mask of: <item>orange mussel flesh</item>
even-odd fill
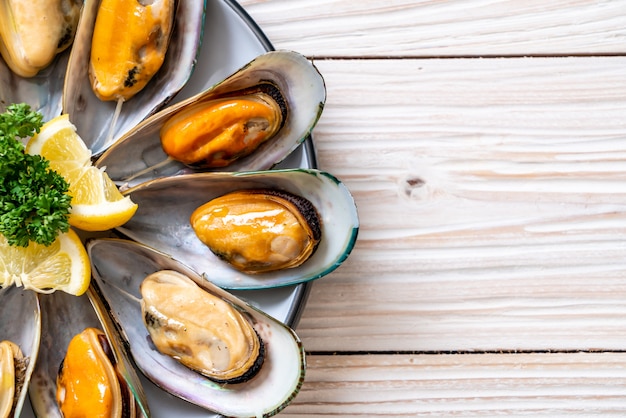
[[[282,191],[259,189],[232,192],[212,200],[196,209],[191,216],[191,224],[198,238],[208,246],[211,251],[237,269],[246,273],[261,273],[299,266],[307,260],[316,250],[321,238],[321,222],[318,212],[310,201],[300,196]]]
[[[178,112],[163,125],[160,132],[163,150],[172,158],[185,164],[206,168],[225,167],[233,162],[254,152],[260,145],[274,137],[283,126],[287,110],[283,98],[273,85],[262,85],[257,87],[253,91],[243,92],[197,104]]]

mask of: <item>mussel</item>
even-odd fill
[[[103,0],[85,0],[72,51],[68,64],[67,77],[63,92],[63,113],[67,113],[94,156],[99,155],[126,132],[148,116],[164,106],[182,89],[189,79],[193,70],[202,38],[206,0],[184,1],[177,1],[171,36],[167,44],[165,36],[157,31],[150,35],[163,42],[148,42],[149,49],[144,52],[150,56],[159,56],[160,52],[152,55],[149,50],[153,46],[160,50],[166,44],[167,48],[162,65],[146,86],[118,109],[116,101],[102,101],[93,91],[89,72],[95,73],[97,65],[91,66],[92,52],[96,54],[102,44],[92,50],[92,41],[100,36],[99,31],[95,33],[98,11]],[[105,29],[109,31],[121,31],[127,34],[137,33],[138,28],[120,28],[116,22]],[[133,70],[140,59],[133,57],[129,82],[136,88],[138,72]],[[130,0],[119,4],[131,6],[146,2]],[[117,91],[111,95],[116,98],[126,97],[126,92]],[[103,45],[108,52],[118,52],[112,45]],[[114,66],[107,57],[104,61],[109,62],[108,68]],[[98,92],[103,97],[110,93]],[[154,0],[159,4],[163,0]],[[143,75],[146,68],[141,69]],[[140,56],[143,50],[139,48]]]
[[[314,205],[304,197],[283,191],[271,189],[251,189],[235,191],[218,197],[202,205],[193,212],[190,218],[191,225],[199,239],[208,246],[211,251],[241,272],[253,274],[297,267],[306,261],[316,250],[320,241],[322,228],[320,216]]]
[[[89,72],[90,81],[95,94],[100,99],[105,101],[116,100],[126,101],[142,90],[162,66],[169,43],[172,30],[175,4],[175,0],[155,0],[148,2],[121,0],[101,0],[93,32]],[[118,25],[122,25],[124,29],[118,31]]]
[[[248,381],[257,374],[264,361],[264,344],[248,319],[230,303],[202,289],[188,277],[176,271],[162,270],[151,274],[144,279],[140,286],[142,315],[144,323],[156,348],[162,353],[173,357],[186,366],[217,382],[234,384]]]
[[[117,230],[125,236],[169,254],[201,273],[206,273],[214,284],[231,289],[254,289],[278,287],[299,283],[319,278],[336,269],[351,252],[357,236],[359,221],[354,200],[344,184],[330,174],[316,169],[286,169],[239,173],[198,173],[158,179],[142,184],[123,192],[138,204],[138,209],[132,219]],[[318,248],[305,261],[296,267],[250,274],[237,270],[214,254],[209,247],[200,240],[194,231],[190,221],[192,213],[201,206],[217,197],[244,190],[271,190],[275,192],[299,196],[309,201],[319,215],[319,222],[313,222],[321,232],[311,234],[311,238],[303,247],[304,251],[295,255],[292,260],[303,261],[309,251]],[[223,253],[219,248],[230,247],[226,237],[226,244],[213,247]],[[231,261],[236,261],[237,256],[221,255]],[[301,230],[306,231],[310,226],[307,222]],[[254,262],[245,264],[262,266]],[[313,213],[309,208],[303,211]],[[264,244],[261,248],[269,247]]]
[[[26,369],[27,361],[18,345],[10,341],[6,340],[0,342],[0,418],[6,418],[12,415],[16,401],[16,394],[21,392]]]
[[[51,63],[57,54],[69,47],[72,43],[79,19],[82,0],[31,0],[27,2],[12,0],[1,0],[0,5],[0,53],[11,70],[16,74],[22,77],[32,77]]]
[[[34,371],[29,389],[30,402],[37,417],[64,418],[91,416],[114,417],[149,417],[150,413],[142,385],[123,346],[122,341],[100,296],[90,288],[85,295],[76,297],[59,292],[39,296],[43,312],[42,349]]]
[[[3,321],[0,325],[0,417],[3,418],[20,416],[26,397],[33,372],[39,353],[41,330],[40,306],[34,292],[13,286],[0,289],[0,317]]]
[[[88,327],[70,340],[65,358],[61,364],[57,378],[56,400],[64,418],[91,416],[96,417],[137,417],[136,402],[129,402],[133,397],[131,390],[119,376],[116,367],[116,361],[106,336],[100,329]],[[123,410],[128,407],[128,411]]]
[[[273,138],[284,125],[288,111],[287,104],[278,88],[273,84],[263,82],[244,91],[233,93],[233,96],[212,100],[196,104],[178,112],[165,122],[160,131],[161,144],[165,153],[171,158],[188,165],[200,168],[217,168],[226,167],[235,161],[251,154],[263,143]]]
[[[102,167],[106,166],[111,179],[120,185],[134,185],[154,178],[198,171],[245,171],[270,169],[282,161],[308,137],[322,113],[326,97],[324,81],[316,67],[304,55],[291,51],[270,51],[255,58],[225,79],[202,92],[158,112],[127,133],[101,156],[94,165]]]
[[[94,276],[92,283],[109,305],[112,317],[121,330],[137,367],[156,385],[178,397],[225,416],[238,417],[272,416],[287,406],[297,394],[303,382],[305,370],[305,360],[303,347],[295,332],[279,321],[211,283],[206,279],[168,255],[129,240],[102,238],[87,242]],[[200,345],[218,344],[212,348],[223,349],[224,341],[242,348],[240,354],[230,345],[229,349],[237,365],[230,371],[219,371],[222,367],[211,367],[210,378],[184,365],[176,359],[159,351],[161,336],[153,337],[154,332],[169,334],[174,327],[174,334],[186,333],[176,322],[182,318],[185,326],[189,326],[188,333],[201,339],[207,337]],[[175,298],[200,295],[200,301],[190,299],[177,311]],[[241,327],[241,333],[218,329],[221,323]],[[185,339],[182,344],[174,343],[186,354],[191,343]],[[221,308],[213,310],[203,304],[207,302],[216,302]],[[203,349],[191,355],[207,359]],[[250,374],[239,380],[231,380],[242,372]],[[255,346],[252,330],[258,336],[260,347]],[[225,318],[220,315],[235,315],[235,318]],[[242,340],[233,339],[235,335],[243,336]],[[257,350],[264,350],[264,354],[256,355]],[[225,380],[231,383],[220,383],[215,380]],[[146,316],[148,328],[143,323]],[[189,280],[196,284],[192,287]]]

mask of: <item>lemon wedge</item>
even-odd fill
[[[70,225],[86,231],[103,231],[117,227],[125,223],[133,216],[137,209],[137,205],[128,197],[123,196],[104,170],[92,166],[90,151],[76,131],[76,127],[70,122],[68,114],[64,114],[54,118],[44,124],[39,132],[30,139],[26,147],[26,152],[30,154],[39,154],[50,161],[50,168],[63,176],[70,185],[69,190],[72,200],[69,221]]]
[[[12,285],[21,286],[42,293],[51,293],[58,290],[74,295],[81,295],[87,290],[91,277],[90,262],[85,247],[76,233],[71,230],[69,232],[60,234],[50,246],[30,242],[28,247],[13,246],[9,245],[5,237],[0,234],[0,287],[7,287]]]

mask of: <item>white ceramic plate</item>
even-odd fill
[[[259,27],[235,1],[227,0],[208,0],[203,43],[197,65],[191,78],[186,86],[176,97],[174,102],[190,97],[223,79],[257,56],[274,49]],[[252,291],[233,291],[232,293],[289,325],[295,327],[307,297],[310,284],[272,289]],[[179,399],[163,391],[141,376],[148,399],[151,416],[157,418],[183,417],[188,418],[208,418],[216,416],[206,410]],[[281,164],[281,168],[296,167],[315,168],[316,164],[312,141],[309,139]],[[30,402],[26,402],[21,417],[26,418],[34,418]]]

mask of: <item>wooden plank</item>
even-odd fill
[[[317,61],[327,83],[328,101],[314,136],[321,168],[339,176],[354,194],[362,225],[354,252],[338,270],[316,282],[298,329],[308,351],[476,350],[626,349],[626,102],[626,58],[606,58]]]
[[[491,0],[445,1],[415,0],[374,1],[310,0],[240,0],[241,4],[260,26],[277,48],[293,49],[312,57],[359,57],[363,56],[396,57],[450,56],[588,54],[626,53],[626,1],[564,0],[543,1]]]
[[[286,408],[280,417],[313,416],[325,417],[338,416],[427,416],[448,417],[471,416],[531,416],[536,417],[581,416],[624,416],[626,412],[626,354],[622,353],[561,353],[557,354],[486,354],[464,355],[370,355],[348,356],[308,356],[309,368],[303,388],[292,404]]]

